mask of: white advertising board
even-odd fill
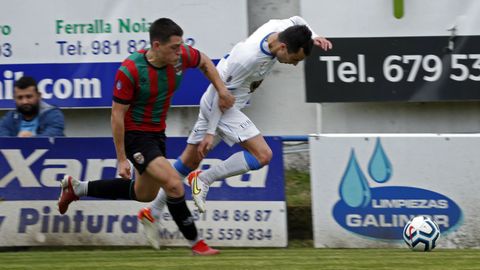
[[[63,63],[120,62],[133,52],[148,46],[148,32],[150,23],[161,17],[169,17],[183,28],[185,41],[193,42],[195,47],[215,59],[223,57],[239,41],[248,36],[246,1],[194,0],[169,1],[163,0],[85,0],[81,1],[69,0],[33,0],[11,1],[2,0],[0,11],[0,44],[3,49],[0,58],[1,64],[46,63]],[[226,12],[233,9],[236,12]]]
[[[50,104],[63,108],[107,108],[111,106],[112,90],[115,75],[121,62],[135,51],[149,48],[149,26],[156,20],[163,17],[172,18],[183,30],[184,42],[203,52],[216,63],[231,50],[234,44],[246,38],[248,33],[246,0],[235,1],[209,0],[181,0],[177,1],[155,0],[28,0],[14,1],[0,0],[0,109],[14,109],[13,94],[14,82],[23,76],[30,76],[36,79],[43,99]],[[209,83],[199,69],[192,69],[187,72],[172,101],[172,106],[197,106],[202,95]]]
[[[139,246],[148,245],[141,223],[137,219],[136,212],[149,204],[127,201],[80,201],[72,204],[67,215],[61,215],[57,213],[55,201],[32,201],[27,204],[23,201],[1,202],[1,230],[2,240],[0,246],[32,246],[89,245]],[[197,210],[193,211],[199,236],[212,246],[250,246],[254,247],[271,246],[286,246],[287,240],[285,202],[278,202],[210,201],[208,205],[208,210],[203,214],[199,214]],[[159,233],[162,246],[185,246],[189,244],[182,235],[166,208],[160,220]],[[189,209],[196,209],[192,201],[188,201]]]
[[[480,185],[478,178],[480,167],[478,160],[478,150],[480,146],[480,135],[448,135],[423,134],[404,135],[400,134],[390,135],[369,134],[349,135],[336,134],[336,135],[321,134],[310,137],[312,205],[315,247],[346,247],[350,248],[385,247],[406,247],[402,237],[402,230],[410,218],[419,215],[430,216],[438,223],[442,235],[437,243],[440,248],[459,248],[480,247],[479,225],[480,220],[478,196]]]

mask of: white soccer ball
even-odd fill
[[[438,225],[434,221],[429,218],[425,216],[416,216],[409,221],[405,226],[403,232],[403,238],[406,243],[410,249],[417,251],[430,251],[434,249],[438,240],[440,236],[440,231]]]

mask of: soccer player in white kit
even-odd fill
[[[204,212],[206,198],[210,185],[217,180],[259,169],[268,164],[272,156],[272,151],[255,125],[241,110],[248,102],[252,94],[270,72],[276,62],[296,65],[309,55],[313,46],[317,46],[326,51],[332,48],[331,42],[313,32],[304,19],[298,16],[280,20],[270,20],[259,28],[245,40],[236,44],[228,55],[223,58],[217,65],[217,69],[223,81],[235,98],[235,105],[222,113],[218,106],[218,95],[214,87],[210,85],[202,97],[200,103],[200,110],[197,120],[187,141],[187,146],[182,154],[173,165],[182,177],[187,177],[192,190],[192,197],[200,212]],[[208,152],[218,143],[221,139],[231,146],[236,143],[242,146],[246,151],[237,152],[222,162],[204,171],[194,171]],[[166,200],[165,193],[161,190],[149,208],[140,211],[147,211],[158,219]]]

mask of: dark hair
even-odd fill
[[[35,79],[32,77],[27,76],[23,76],[14,83],[14,86],[17,88],[21,89],[25,89],[29,87],[34,86],[37,93],[38,91],[37,84]]]
[[[313,46],[312,33],[309,28],[305,25],[296,25],[288,28],[281,32],[278,37],[279,41],[286,44],[287,49],[288,53],[297,53],[302,47],[304,52],[305,56],[308,56],[311,52]]]
[[[162,18],[158,19],[150,25],[149,33],[150,35],[150,42],[157,41],[164,43],[168,42],[171,36],[183,36],[183,32],[182,28],[169,18]]]

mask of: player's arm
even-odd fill
[[[197,149],[197,153],[203,160],[207,154],[211,149],[213,145],[215,134],[216,136],[216,130],[220,119],[223,114],[218,105],[219,96],[215,94],[212,104],[211,110],[207,117],[208,125],[206,133],[203,139],[198,145]]]
[[[314,42],[314,45],[321,48],[325,51],[327,51],[332,48],[332,44],[329,40],[324,37],[322,37],[315,33],[315,32],[303,18],[299,16],[294,16],[287,19],[290,20],[295,25],[305,25],[309,28],[312,33],[312,38]]]
[[[124,142],[124,138],[125,130],[124,123],[125,115],[129,107],[129,105],[122,104],[114,101],[112,102],[111,123],[112,133],[115,146],[116,153],[118,164],[118,174],[122,177],[127,179],[131,179],[130,164],[127,159],[126,154]]]
[[[125,74],[125,72],[130,73],[126,68],[124,71],[119,70],[116,75],[115,84],[113,91],[113,98],[111,116],[111,128],[118,162],[117,167],[118,173],[122,178],[131,179],[130,164],[127,159],[124,142],[125,131],[125,127],[124,123],[126,114],[130,105],[134,92],[134,84],[131,78]]]
[[[201,52],[200,53],[200,62],[198,67],[210,81],[213,85],[217,92],[219,97],[218,104],[222,112],[232,107],[235,101],[234,97],[227,88],[221,78],[215,66],[211,60],[208,56]]]
[[[197,151],[200,157],[204,158],[210,149],[211,149],[218,124],[223,114],[223,113],[218,106],[215,106],[218,102],[219,97],[216,95],[212,103],[212,107],[210,111],[206,116],[208,123],[206,134],[204,138],[197,148]],[[254,69],[245,66],[235,61],[230,61],[226,73],[229,80],[227,84],[228,89],[233,90],[241,86],[241,85],[249,75],[250,76]],[[233,58],[236,56],[232,55],[229,57]]]
[[[239,61],[233,60],[235,57],[235,55],[231,55],[227,70],[225,71],[226,75],[229,79],[226,84],[229,90],[234,90],[240,87],[245,80],[247,78],[253,73],[254,69],[249,63],[243,64]],[[207,116],[208,124],[207,130],[207,134],[215,135],[215,132],[219,121],[222,115],[222,111],[218,107],[213,105],[210,112]],[[217,104],[218,97],[216,96],[212,104]]]

